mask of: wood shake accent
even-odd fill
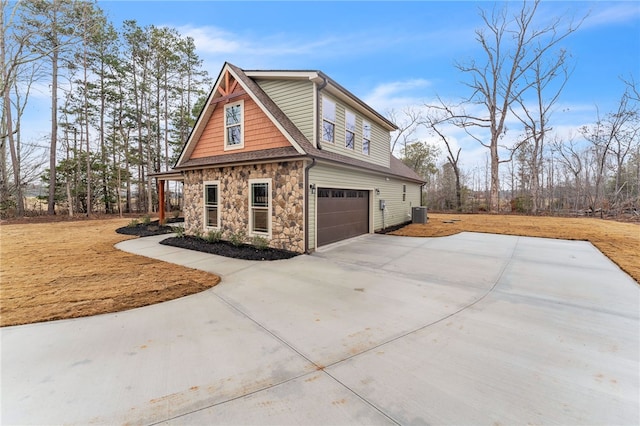
[[[254,151],[291,146],[289,142],[285,137],[252,99],[236,82],[225,81],[225,86],[231,88],[235,91],[233,97],[223,89],[218,89],[223,97],[230,97],[229,103],[244,100],[244,148],[233,151],[237,153]],[[230,153],[224,150],[224,106],[226,102],[220,102],[216,106],[190,157],[191,158],[200,158],[226,154]]]

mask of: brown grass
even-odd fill
[[[24,224],[0,225],[0,326],[6,326],[111,313],[166,301],[202,291],[216,285],[221,279],[216,275],[122,252],[114,248],[115,243],[131,238],[115,233],[115,229],[126,225],[130,219],[110,219]]]
[[[391,234],[397,235],[427,237],[434,237],[452,235],[464,231],[573,240],[589,241],[627,273],[640,283],[640,225],[636,223],[628,223],[592,218],[575,218],[539,217],[508,215],[483,215],[443,214],[428,213],[429,219],[428,224],[411,224]],[[444,223],[454,219],[454,223]]]

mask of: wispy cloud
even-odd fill
[[[640,18],[640,4],[634,1],[618,3],[598,2],[594,3],[595,8],[586,19],[583,25],[583,28],[591,28],[595,27],[619,24],[636,20]]]
[[[431,81],[424,79],[409,79],[409,80],[386,82],[374,87],[371,91],[363,97],[363,101],[382,113],[391,110],[398,110],[415,106],[422,107],[426,98],[428,97],[427,91],[432,87]]]

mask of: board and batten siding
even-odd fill
[[[361,170],[337,167],[323,163],[319,163],[309,170],[309,181],[307,186],[314,183],[317,188],[331,188],[365,190],[369,191],[370,208],[369,217],[373,216],[373,222],[368,231],[372,232],[383,228],[383,216],[379,206],[380,199],[386,201],[386,209],[384,215],[384,227],[400,224],[411,220],[412,207],[420,206],[421,200],[420,194],[421,184],[406,181],[392,177],[388,178],[382,175],[371,173]],[[309,249],[317,248],[316,239],[317,220],[316,211],[317,196],[318,192],[316,188],[316,195],[308,193],[309,201]],[[405,201],[403,201],[403,185],[406,185],[406,194]],[[376,188],[380,190],[379,196],[375,193]]]
[[[330,143],[322,140],[322,102],[320,102],[319,129],[320,141],[323,149],[357,159],[386,167],[389,167],[390,163],[389,151],[390,149],[390,133],[379,125],[372,119],[362,115],[360,112],[346,106],[335,98],[321,92],[323,97],[325,97],[336,104],[336,115],[334,143]],[[345,121],[346,109],[355,114],[356,120],[355,146],[353,150],[349,149],[345,147],[345,131],[346,125]],[[362,150],[363,128],[363,121],[369,122],[371,126],[371,132],[370,151],[369,155],[363,154]]]
[[[256,82],[303,134],[309,142],[314,143],[314,84],[310,81],[282,80],[256,80]]]

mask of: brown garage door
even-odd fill
[[[317,219],[318,221],[317,230],[318,247],[324,245],[369,232],[369,191],[338,189],[319,188],[318,192],[317,207]]]

